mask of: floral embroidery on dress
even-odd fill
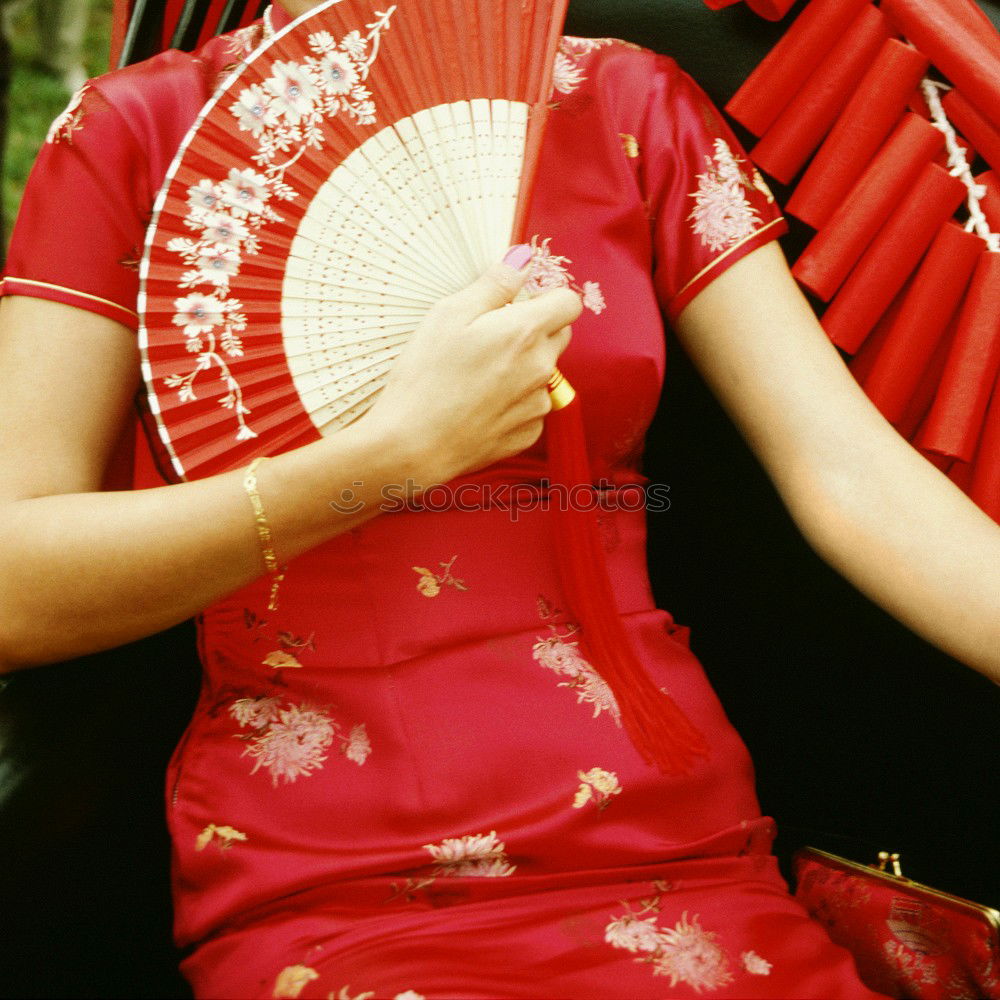
[[[365,724],[359,724],[352,727],[346,740],[341,743],[341,751],[345,757],[360,766],[364,764],[371,752],[371,745]]]
[[[227,37],[227,55],[236,60],[244,60],[264,41],[267,36],[263,21],[261,24],[252,24],[246,27],[235,30]]]
[[[496,830],[488,834],[468,835],[457,838],[447,838],[437,845],[431,844],[423,845],[423,849],[431,854],[437,867],[436,874],[449,877],[507,877],[516,870],[516,866],[509,864],[505,844],[497,838]]]
[[[319,978],[319,974],[312,968],[302,965],[295,965],[287,967],[279,973],[276,979],[272,995],[275,1000],[293,1000],[299,996],[304,988],[311,982]]]
[[[698,175],[698,190],[690,195],[695,201],[695,206],[688,218],[694,223],[693,231],[713,253],[733,246],[754,233],[760,221],[759,213],[745,197],[745,191],[755,187],[754,181],[741,170],[741,161],[732,151],[725,139],[717,138],[714,143],[714,159],[706,155],[707,172]]]
[[[276,644],[278,648],[268,653],[260,662],[264,665],[277,669],[301,669],[303,665],[293,651],[306,650],[316,652],[315,633],[311,633],[307,638],[300,637],[288,630],[279,630],[272,636],[268,620],[259,618],[252,610],[243,608],[243,622],[248,631],[255,632],[252,642],[256,643],[265,637],[270,642]]]
[[[376,991],[368,991],[354,995],[352,995],[350,986],[345,986],[335,993],[331,992],[327,995],[327,1000],[373,1000],[376,996]],[[412,990],[406,990],[405,992],[396,994],[393,1000],[425,1000],[424,996]]]
[[[576,692],[578,703],[586,703],[594,706],[593,717],[597,718],[604,711],[608,712],[617,725],[621,727],[620,709],[611,689],[592,665],[584,658],[579,649],[579,643],[571,638],[579,631],[577,625],[565,625],[566,632],[562,632],[554,622],[549,621],[548,627],[551,634],[547,637],[539,637],[533,648],[533,656],[542,666],[567,679],[559,682],[559,687],[568,687]],[[556,618],[562,615],[561,611],[553,606],[543,597],[538,598],[539,613],[543,620]]]
[[[338,43],[328,31],[315,32],[307,39],[313,54],[300,62],[274,61],[269,78],[244,88],[229,108],[241,131],[250,132],[259,145],[252,159],[257,168],[231,169],[226,179],[215,181],[205,178],[189,188],[186,227],[195,232],[195,238],[175,237],[168,242],[167,249],[179,255],[187,268],[177,286],[196,290],[175,300],[174,324],[183,328],[187,351],[197,357],[193,369],[185,374],[172,373],[163,379],[167,388],[176,389],[181,403],[197,400],[194,387],[198,374],[215,368],[225,388],[218,405],[233,412],[237,427],[236,441],[258,437],[247,421],[250,411],[227,360],[244,356],[241,334],[248,328],[242,302],[228,294],[231,281],[240,271],[244,257],[259,253],[258,231],[268,222],[284,221],[269,203],[273,199],[291,201],[298,195],[284,180],[285,173],[309,148],[320,149],[324,145],[323,121],[344,113],[360,124],[374,124],[377,108],[365,83],[378,54],[381,31],[388,29],[395,6],[369,23],[367,36],[354,29]]]
[[[577,90],[586,80],[581,60],[597,49],[614,44],[615,40],[608,38],[593,39],[570,36],[565,36],[561,39],[555,60],[553,78],[553,92],[568,96]]]
[[[718,943],[716,933],[702,929],[697,914],[689,919],[686,910],[673,928],[662,929],[657,924],[660,896],[650,900],[643,900],[640,911],[634,912],[626,904],[627,912],[611,919],[605,930],[605,941],[612,946],[638,955],[636,961],[652,964],[654,975],[669,976],[672,989],[681,981],[698,993],[719,989],[733,981],[726,954]],[[655,911],[652,916],[643,916],[651,910]]]
[[[429,598],[435,597],[440,594],[442,586],[450,586],[461,592],[469,590],[465,582],[452,574],[451,569],[457,559],[457,554],[448,562],[439,562],[439,566],[443,569],[443,573],[437,574],[431,569],[416,566],[412,567],[413,571],[421,576],[416,586],[420,593]]]
[[[535,235],[531,243],[534,253],[528,268],[528,276],[523,289],[524,294],[529,298],[553,288],[569,287],[581,295],[584,307],[598,316],[607,307],[599,282],[587,281],[580,287],[568,270],[569,258],[553,254],[550,247],[551,237],[540,241],[540,237]]]
[[[634,159],[638,158],[641,152],[641,148],[637,138],[633,135],[625,133],[618,133],[622,141],[623,150],[627,158]]]
[[[408,903],[416,901],[420,893],[432,886],[436,881],[436,877],[426,877],[422,878],[409,878],[403,883],[390,883],[391,896],[384,903],[391,903],[401,900]]]
[[[765,976],[769,975],[773,967],[772,963],[763,958],[754,951],[749,951],[741,954],[741,962],[743,967],[749,974],[761,976]]]
[[[83,102],[90,89],[90,84],[86,84],[73,95],[64,111],[53,121],[47,133],[46,142],[50,144],[57,144],[64,141],[73,144],[73,134],[83,128],[83,121],[86,112],[83,106]]]
[[[220,851],[227,851],[237,842],[246,842],[248,838],[246,834],[237,830],[230,826],[219,826],[213,823],[207,826],[196,838],[195,847],[197,851],[202,851],[213,841]]]
[[[236,734],[247,743],[243,754],[256,759],[252,774],[265,767],[270,773],[276,787],[280,778],[290,784],[300,776],[307,777],[322,768],[327,759],[326,751],[336,739],[340,744],[340,753],[361,767],[372,751],[365,724],[356,725],[344,736],[342,725],[320,709],[303,704],[282,706],[280,697],[238,698],[230,708],[230,714],[243,729],[250,728],[251,734]]]
[[[612,797],[621,794],[622,789],[616,773],[607,771],[597,766],[586,772],[581,771],[577,773],[581,782],[573,802],[573,808],[578,809],[593,801],[601,812],[610,804]]]

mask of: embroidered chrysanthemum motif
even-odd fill
[[[582,655],[575,641],[567,641],[567,637],[556,634],[539,640],[533,647],[533,657],[543,666],[568,679],[559,682],[560,687],[567,687],[576,691],[578,702],[594,705],[593,717],[597,718],[603,711],[607,711],[619,726],[621,726],[620,709],[610,688],[601,676]]]
[[[553,90],[559,94],[568,95],[574,92],[586,79],[582,67],[573,55],[560,48],[556,55],[553,74]]]
[[[582,63],[582,59],[597,49],[613,44],[615,40],[607,38],[596,39],[565,36],[561,40],[554,64],[553,81],[553,91],[558,94],[569,95],[576,91],[587,79]]]
[[[510,864],[506,854],[505,844],[498,839],[495,830],[488,834],[468,835],[457,838],[447,838],[438,845],[428,844],[423,846],[432,856],[437,867],[437,874],[452,877],[468,876],[477,877],[507,877],[515,871],[516,866]]]
[[[263,697],[255,699],[247,698],[238,699],[230,708],[230,713],[241,727],[248,727],[252,729],[262,729],[278,718],[281,699],[277,697]]]
[[[763,958],[754,951],[749,951],[741,954],[741,962],[745,970],[752,975],[765,976],[769,975],[773,967],[772,963]]]
[[[244,752],[256,760],[252,773],[256,773],[262,766],[270,772],[275,786],[281,778],[288,784],[301,776],[307,776],[320,769],[327,758],[324,751],[333,743],[334,729],[332,721],[324,712],[304,706],[291,705],[278,713],[278,719],[271,722],[264,732],[251,738]]]
[[[305,705],[289,704],[283,708],[279,697],[257,699],[243,698],[236,700],[230,707],[230,714],[242,727],[252,729],[252,734],[239,734],[247,742],[243,754],[256,759],[252,774],[263,768],[270,772],[274,786],[281,780],[288,784],[300,777],[306,777],[321,769],[327,759],[327,750],[335,740],[339,741],[341,753],[359,766],[363,765],[371,753],[371,744],[364,724],[356,725],[345,735],[339,722],[320,709]]]
[[[599,282],[586,281],[582,287],[578,286],[568,268],[570,261],[567,257],[554,254],[551,249],[551,238],[541,239],[536,234],[531,243],[534,253],[528,268],[528,276],[523,289],[523,294],[532,297],[553,288],[569,287],[582,296],[584,306],[598,316],[607,307]]]
[[[280,972],[276,979],[272,995],[275,1000],[295,1000],[309,983],[319,978],[319,974],[313,969],[303,965],[288,966]]]
[[[657,925],[657,915],[660,911],[662,894],[641,901],[639,911],[633,911],[626,903],[626,912],[611,919],[605,930],[605,941],[614,947],[626,950],[637,956],[636,961],[651,964],[654,975],[669,976],[671,988],[682,982],[698,993],[719,989],[733,981],[728,959],[715,934],[702,928],[697,915],[689,918],[686,911],[674,927],[663,929]],[[661,892],[670,889],[663,884],[654,882],[654,888]]]
[[[582,287],[582,301],[585,308],[598,315],[606,309],[606,302],[599,283],[591,281],[586,281]]]
[[[46,142],[50,144],[56,144],[63,141],[72,144],[74,132],[82,129],[85,110],[82,105],[85,97],[89,91],[89,84],[85,85],[72,96],[66,108],[52,123],[47,133]]]
[[[661,947],[660,934],[656,921],[656,916],[641,918],[631,912],[614,919],[605,928],[605,941],[614,947],[634,953],[654,953]]]
[[[234,31],[228,36],[226,52],[230,58],[240,60],[244,59],[253,52],[264,39],[264,27],[260,24],[254,24]]]
[[[759,214],[746,198],[745,191],[754,186],[743,173],[740,162],[724,139],[718,137],[714,143],[714,158],[706,156],[707,172],[698,175],[698,190],[690,195],[695,201],[695,206],[688,218],[694,223],[693,231],[713,253],[730,247],[752,235],[760,221]]]
[[[733,977],[729,971],[727,957],[717,942],[717,935],[702,929],[695,915],[689,922],[686,911],[675,927],[660,932],[661,947],[655,955],[654,974],[669,976],[671,988],[681,981],[697,991],[718,989],[732,982]]]
[[[620,794],[623,790],[615,773],[596,767],[586,772],[578,771],[578,776],[581,782],[574,799],[573,808],[582,808],[588,803],[592,801],[597,805],[598,809],[603,811],[610,803],[612,797]]]
[[[374,1000],[376,993],[375,991],[367,991],[356,994],[353,993],[351,987],[348,985],[335,992],[330,992],[326,1000]],[[396,994],[393,1000],[425,1000],[424,996],[412,990],[408,990],[402,993]]]

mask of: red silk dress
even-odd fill
[[[590,303],[560,366],[582,395],[594,472],[620,501],[600,514],[605,554],[627,631],[647,669],[705,735],[711,752],[688,776],[667,778],[645,764],[621,728],[615,700],[593,667],[560,587],[541,479],[546,475],[544,444],[472,478],[464,510],[440,493],[422,508],[386,513],[292,561],[275,612],[268,612],[269,581],[263,578],[207,608],[198,620],[204,683],[195,715],[169,767],[166,809],[173,839],[177,942],[188,952],[182,968],[201,997],[793,997],[869,997],[849,958],[789,896],[770,853],[774,825],[759,813],[750,760],[687,644],[686,631],[655,605],[647,577],[640,455],[664,376],[663,312],[672,318],[726,267],[783,232],[771,195],[704,94],[666,58],[615,41],[565,40],[530,228],[569,264]],[[225,68],[257,44],[262,27],[208,43],[195,57],[174,52],[92,82],[55,124],[34,172],[13,241],[2,292],[62,301],[136,326],[137,262],[151,205],[176,149]]]

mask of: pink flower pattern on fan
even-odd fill
[[[193,368],[185,374],[173,373],[163,379],[168,388],[177,389],[180,402],[196,401],[195,382],[200,374],[215,368],[227,391],[216,401],[235,415],[237,441],[258,437],[247,420],[251,412],[244,402],[242,388],[232,373],[228,360],[244,356],[241,334],[248,328],[241,300],[228,296],[231,281],[239,274],[245,257],[259,253],[258,231],[267,223],[284,221],[269,203],[272,199],[290,201],[298,196],[282,177],[308,148],[322,148],[321,121],[345,112],[361,124],[374,124],[376,108],[365,82],[378,52],[380,32],[388,29],[394,7],[369,24],[367,36],[352,31],[338,44],[329,32],[314,32],[308,40],[314,55],[301,62],[275,60],[264,83],[246,86],[229,108],[240,130],[251,134],[259,146],[253,158],[260,170],[231,168],[227,177],[216,182],[206,177],[188,188],[188,213],[184,223],[196,235],[171,239],[166,248],[179,255],[188,268],[177,283],[180,289],[200,289],[175,300],[174,324],[184,327],[187,351],[197,357]],[[79,124],[73,103],[53,129],[70,137]]]

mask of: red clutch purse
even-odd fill
[[[929,888],[902,876],[898,855],[879,854],[880,866],[863,866],[809,847],[796,853],[793,864],[797,885],[796,896],[814,918],[826,926],[832,940],[854,954],[860,976],[869,988],[892,997],[920,1000],[1000,1000],[1000,911]],[[884,870],[891,860],[894,873]]]

